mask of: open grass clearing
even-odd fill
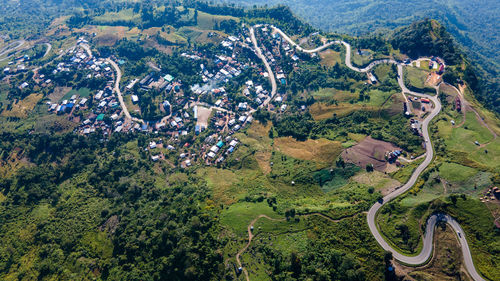
[[[91,90],[88,88],[82,88],[78,89],[72,89],[63,96],[60,100],[69,100],[73,95],[77,95],[77,97],[81,98],[90,96]]]
[[[214,198],[217,202],[220,202],[226,204],[231,204],[237,200],[236,196],[242,191],[237,190],[233,184],[237,182],[238,178],[236,174],[230,170],[224,169],[219,169],[211,167],[198,170],[198,174],[206,180],[208,187],[212,190]]]
[[[197,27],[201,29],[208,30],[213,30],[215,25],[215,24],[219,25],[221,21],[229,20],[233,20],[239,23],[240,19],[235,17],[230,16],[216,15],[209,14],[201,11],[198,11],[197,23]]]
[[[468,157],[473,160],[489,167],[496,171],[500,170],[500,138],[496,138],[496,139],[483,147],[469,154]]]
[[[247,228],[249,223],[258,216],[262,214],[266,215],[272,218],[278,219],[282,219],[283,217],[273,211],[271,207],[265,202],[259,202],[255,203],[249,202],[240,202],[231,205],[224,210],[221,215],[221,223],[226,226],[231,230],[238,236],[243,237],[247,237]]]
[[[489,130],[480,124],[473,112],[467,112],[465,122],[463,126],[457,128],[453,128],[450,132],[449,128],[439,132],[440,136],[445,140],[445,142],[449,149],[459,151],[470,153],[476,152],[480,148],[473,143],[478,140],[479,144],[487,143],[493,140],[493,136]],[[449,126],[444,123],[439,123],[439,129]],[[492,157],[489,155],[485,155],[485,158]],[[493,152],[497,149],[493,148]]]
[[[39,101],[43,98],[43,94],[30,94],[22,100],[13,103],[11,109],[9,110],[4,110],[1,114],[2,116],[9,117],[14,117],[23,118],[27,116],[29,112],[31,112]]]
[[[353,64],[359,66],[364,66],[370,63],[371,60],[373,60],[373,53],[371,50],[365,49],[361,49],[361,53],[363,54],[359,54],[357,49],[353,48],[352,50],[351,59]]]
[[[94,17],[94,20],[98,22],[100,24],[107,24],[115,22],[121,22],[128,21],[139,20],[141,16],[140,15],[139,13],[134,13],[133,9],[129,8],[131,9],[125,9],[121,10],[118,12],[107,12],[101,15]]]
[[[335,113],[338,117],[345,116],[355,111],[361,110],[366,111],[375,111],[379,109],[371,106],[366,106],[358,104],[342,103],[337,104],[339,105],[330,105],[322,103],[315,103],[309,107],[309,111],[314,119],[317,121],[327,119],[333,117]]]
[[[385,81],[390,78],[390,74],[393,73],[392,66],[393,65],[385,64],[379,64],[374,68],[373,72],[379,81]]]
[[[332,49],[328,49],[319,53],[321,60],[320,64],[326,66],[330,67],[335,65],[336,64],[340,64],[342,60],[341,57],[340,52],[333,51]]]
[[[326,102],[336,100],[334,101],[341,102],[348,102],[352,100],[357,100],[359,96],[358,93],[353,93],[349,91],[335,89],[333,88],[322,88],[318,90],[310,93],[316,99]]]
[[[413,86],[417,88],[422,89],[426,87],[426,83],[429,73],[430,72],[414,67],[407,67],[403,70],[405,71],[404,75],[406,81],[407,79],[410,84],[406,86]]]
[[[421,158],[410,163],[401,168],[397,171],[390,174],[392,178],[399,181],[400,182],[404,183],[408,181],[416,167],[420,165],[421,162],[423,162],[423,158]]]
[[[380,190],[384,195],[384,190],[391,190],[401,185],[401,183],[393,179],[386,174],[378,171],[369,172],[363,171],[353,177],[352,180],[373,187],[377,190]]]
[[[440,175],[441,177],[449,181],[456,182],[460,182],[465,181],[470,178],[474,176],[478,171],[475,169],[465,166],[454,163],[445,162],[439,167]]]
[[[278,138],[274,140],[275,148],[285,154],[298,159],[304,160],[315,161],[325,163],[331,163],[335,161],[340,154],[343,148],[340,142],[327,140],[328,139],[319,139],[315,140],[309,139],[305,141],[298,141],[290,137],[285,138]]]

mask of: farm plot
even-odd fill
[[[385,152],[395,150],[401,150],[401,149],[390,143],[374,139],[370,137],[366,137],[365,139],[358,144],[343,151],[342,154],[342,158],[347,162],[352,163],[361,167],[366,167],[366,165],[372,164],[375,170],[384,172],[389,170],[394,167],[385,160]]]

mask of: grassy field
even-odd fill
[[[330,118],[335,114],[340,117],[345,116],[357,110],[374,111],[378,110],[377,108],[368,106],[364,106],[359,104],[341,103],[337,105],[330,105],[322,103],[315,103],[309,107],[309,111],[314,119],[318,121],[318,120],[322,120]]]
[[[70,96],[76,95],[80,98],[87,97],[89,97],[91,90],[87,88],[81,88],[77,90],[73,89],[65,94],[60,100],[68,100],[72,97]]]
[[[15,102],[10,110],[4,110],[1,114],[2,116],[9,117],[14,117],[23,118],[27,116],[29,112],[31,112],[35,107],[38,102],[43,98],[43,94],[31,94],[22,100]]]
[[[358,174],[351,179],[355,181],[375,188],[375,190],[381,191],[385,189],[389,189],[394,188],[400,185],[401,183],[393,179],[387,175],[376,170],[372,172],[368,172],[364,171]]]
[[[359,94],[357,93],[353,93],[349,91],[345,91],[332,88],[322,88],[316,91],[310,93],[315,99],[320,100],[326,102],[334,100],[340,102],[348,102],[352,100],[357,100],[359,96]]]
[[[214,197],[216,201],[226,204],[230,204],[236,201],[238,197],[243,191],[237,190],[233,185],[239,180],[236,174],[230,170],[224,169],[211,168],[199,169],[197,173],[206,180],[208,185],[211,189]]]
[[[352,49],[351,59],[353,64],[359,66],[364,66],[368,64],[373,58],[372,51],[366,49],[362,49],[362,51],[367,52],[369,52],[369,55],[362,55],[358,54],[357,49]]]
[[[235,17],[230,16],[214,15],[209,14],[204,12],[198,11],[197,26],[198,28],[206,30],[210,30],[214,29],[214,24],[218,24],[222,21],[227,20],[233,20],[239,23],[240,19]]]
[[[406,67],[404,71],[405,71],[404,75],[405,79],[410,83],[406,85],[409,86],[410,84],[413,86],[420,89],[424,89],[426,86],[426,82],[428,75],[429,72],[415,67]]]
[[[419,159],[408,164],[401,168],[397,171],[391,174],[391,177],[400,182],[403,183],[407,182],[411,176],[416,167],[423,161],[423,159]]]
[[[232,205],[226,208],[223,212],[221,216],[221,223],[232,231],[238,236],[247,237],[247,227],[250,222],[257,217],[262,214],[266,215],[272,218],[281,219],[284,217],[271,210],[273,209],[265,202],[259,202],[255,203],[247,202],[241,202]]]
[[[337,52],[330,49],[328,49],[326,50],[319,53],[319,54],[321,58],[321,62],[320,62],[322,65],[330,67],[335,65],[336,64],[340,64],[342,60],[341,57],[340,52]]]
[[[381,65],[377,65],[374,69],[373,72],[379,81],[384,81],[389,78],[389,75],[392,71],[392,66],[388,64],[379,64]]]
[[[333,163],[337,158],[340,154],[343,148],[340,142],[332,141],[324,139],[311,140],[303,141],[297,141],[290,137],[286,138],[278,138],[274,140],[275,148],[285,154],[298,159],[305,160],[315,161],[323,163]]]
[[[500,140],[494,138],[490,131],[480,124],[473,112],[467,112],[465,122],[462,126],[454,128],[451,125],[449,119],[442,119],[436,123],[438,137],[443,139],[447,149],[454,154],[453,161],[472,167],[480,167],[489,168],[494,170],[500,168]],[[481,146],[475,145],[476,140]],[[461,121],[456,120],[457,123]]]
[[[140,14],[136,13],[133,12],[133,9],[124,9],[118,12],[107,12],[102,15],[101,15],[94,17],[94,20],[101,24],[108,24],[113,22],[122,21],[131,21],[140,19]]]
[[[440,167],[440,174],[445,180],[456,182],[465,181],[470,178],[477,174],[478,171],[475,169],[454,163],[444,162]]]

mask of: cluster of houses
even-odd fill
[[[47,102],[48,112],[60,115],[69,114],[69,118],[81,124],[76,129],[77,132],[84,135],[95,132],[99,130],[105,135],[115,132],[121,132],[124,128],[122,119],[120,116],[122,110],[119,103],[118,99],[113,91],[113,70],[107,61],[103,59],[94,57],[85,50],[81,45],[77,45],[77,47],[70,49],[62,61],[57,64],[52,71],[53,76],[61,72],[70,72],[79,69],[86,69],[86,79],[103,77],[108,80],[103,89],[90,94],[90,96],[80,97],[76,94],[67,99],[57,102]],[[46,78],[44,74],[38,75],[35,76],[35,81],[43,81],[43,84],[49,84],[53,81]],[[88,42],[81,38],[77,42],[84,45]],[[75,116],[75,112],[83,110],[82,114]]]
[[[220,163],[224,161],[227,156],[234,152],[237,147],[239,143],[239,140],[230,136],[216,138],[215,136],[210,136],[205,139],[204,144],[205,151],[204,152],[204,158],[207,165]]]
[[[429,69],[435,70],[438,75],[442,75],[444,73],[445,67],[444,63],[440,58],[436,57],[431,57],[431,59],[429,62]]]
[[[239,140],[232,135],[254,121],[252,115],[265,101],[270,101],[271,95],[264,82],[268,77],[268,73],[257,64],[240,59],[241,48],[251,48],[249,33],[233,36],[229,36],[223,40],[217,53],[205,54],[201,52],[184,53],[180,56],[195,60],[210,60],[210,66],[200,63],[200,76],[203,84],[191,86],[192,93],[189,97],[185,96],[181,88],[182,82],[169,74],[153,71],[142,77],[130,80],[125,85],[123,93],[132,92],[130,99],[133,104],[140,103],[141,95],[135,90],[138,86],[145,91],[153,89],[161,91],[165,94],[158,106],[166,115],[159,120],[145,121],[137,118],[125,119],[118,97],[114,90],[114,71],[108,60],[93,56],[84,39],[80,37],[76,46],[67,52],[47,76],[54,76],[59,73],[85,69],[85,78],[105,78],[107,82],[103,89],[91,92],[89,96],[80,96],[76,94],[57,102],[46,102],[50,113],[61,115],[67,115],[70,120],[80,123],[74,132],[84,135],[99,132],[105,136],[115,133],[137,132],[158,133],[166,140],[156,139],[147,146],[152,161],[160,161],[165,158],[165,149],[177,154],[182,167],[188,167],[200,158],[208,165],[221,163],[239,147]],[[291,46],[276,33],[271,33],[270,28],[264,27],[259,40],[270,40],[272,48],[267,50],[264,44],[260,44],[266,56],[274,69],[278,83],[286,85],[286,74],[282,70],[278,60],[285,55],[291,57],[294,62],[299,60]],[[239,76],[249,68],[255,69],[263,79],[247,79],[240,95],[236,99],[226,92],[226,83]],[[288,107],[284,102],[287,97],[283,94],[277,94],[271,102],[270,109],[276,104],[282,112]],[[33,78],[37,84],[51,84],[55,78],[37,74]],[[200,136],[204,138],[201,144],[201,148],[191,149],[195,139]],[[28,87],[31,82],[24,82],[20,87]],[[210,127],[210,134],[201,134]],[[197,151],[193,155],[186,150]],[[125,62],[117,60],[119,66]],[[12,71],[7,68],[4,72]]]
[[[139,81],[137,79],[133,79],[127,86],[127,90],[131,90],[138,81],[140,86],[144,90],[156,89],[160,90],[164,90],[169,93],[173,88],[175,91],[179,91],[182,84],[181,81],[175,80],[173,76],[169,74],[164,75],[159,72],[151,72]]]
[[[74,110],[78,110],[81,108],[86,108],[88,100],[89,99],[85,97],[79,98],[77,94],[73,95],[72,95],[70,99],[66,99],[59,103],[53,103],[49,101],[46,103],[48,106],[48,110],[49,112],[53,112],[59,115],[67,113],[72,114]]]
[[[11,75],[16,74],[27,71],[27,69],[25,63],[29,62],[31,58],[27,55],[17,56],[13,61],[8,61],[8,66],[3,69],[3,74],[7,75]]]
[[[385,154],[385,157],[386,161],[390,163],[395,163],[395,161],[398,166],[399,164],[398,158],[402,153],[402,151],[400,150],[395,150],[391,151],[387,151]]]

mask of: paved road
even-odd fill
[[[271,92],[271,96],[264,101],[262,105],[264,108],[270,102],[275,95],[277,91],[277,85],[275,77],[271,67],[270,66],[266,58],[263,54],[262,51],[258,45],[257,41],[255,36],[254,27],[251,27],[250,26],[250,30],[251,40],[254,46],[254,50],[255,50],[257,55],[263,62],[265,66],[268,73],[272,88]],[[255,27],[259,27],[261,25],[256,25]]]
[[[117,94],[118,98],[119,101],[125,116],[127,120],[132,120],[132,118],[125,103],[124,102],[120,88],[119,84],[121,79],[122,74],[120,69],[118,65],[112,60],[108,58],[107,61],[115,70],[116,74],[115,81],[115,85],[114,89]],[[91,53],[88,55],[91,56]],[[86,49],[85,46],[84,49]],[[84,46],[83,44],[82,47]]]
[[[0,50],[0,56],[4,56],[2,55],[7,54],[10,52],[18,49],[23,46],[26,42],[25,40],[18,40],[8,44],[8,45]],[[7,60],[7,59],[12,56],[7,56],[7,57],[0,59],[0,61]],[[11,46],[15,44],[17,44],[16,46],[12,47]]]
[[[321,46],[314,49],[305,49],[300,46],[293,41],[290,37],[283,32],[283,31],[276,27],[271,25],[272,30],[273,29],[281,35],[290,45],[294,46],[297,50],[307,53],[313,53],[318,52],[334,44],[336,44],[336,42],[329,42]]]
[[[44,57],[46,57],[48,55],[52,48],[52,45],[49,43],[44,43],[47,47],[47,48],[43,56]]]
[[[429,124],[434,117],[438,115],[441,110],[441,104],[437,96],[432,96],[411,91],[404,85],[403,72],[403,65],[391,59],[380,60],[372,62],[366,67],[362,69],[352,66],[350,59],[351,47],[347,42],[340,41],[346,48],[346,54],[345,63],[352,70],[360,72],[366,72],[370,70],[375,66],[382,63],[388,63],[397,64],[398,70],[398,83],[402,90],[413,95],[430,99],[435,106],[422,123],[422,129],[426,150],[425,159],[415,170],[407,183],[384,197],[381,202],[375,203],[370,209],[367,215],[367,220],[371,233],[384,250],[392,252],[395,259],[406,264],[419,265],[426,263],[431,258],[432,252],[434,228],[437,222],[442,221],[448,223],[458,234],[464,259],[464,264],[472,278],[475,280],[484,280],[476,270],[465,235],[458,222],[447,214],[439,213],[431,215],[427,221],[425,234],[423,240],[423,250],[416,256],[406,256],[393,249],[385,240],[380,233],[377,227],[376,218],[377,213],[384,204],[404,193],[414,185],[421,174],[433,160],[434,152],[429,133]],[[274,28],[291,44],[297,46],[291,39],[278,29]],[[314,52],[323,47],[310,50],[310,52]],[[302,48],[296,48],[302,50]]]

